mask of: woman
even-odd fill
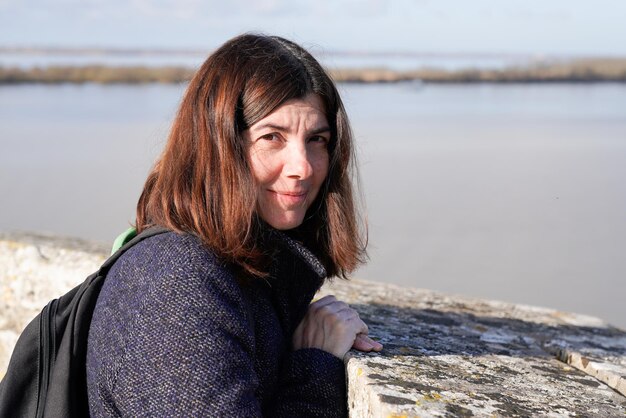
[[[173,231],[146,239],[129,250],[113,266],[99,296],[88,337],[87,376],[91,416],[342,416],[346,414],[344,355],[352,347],[366,352],[383,348],[367,336],[367,328],[354,310],[331,296],[309,304],[326,277],[345,276],[356,267],[364,256],[364,242],[360,234],[350,180],[353,148],[349,124],[335,85],[314,58],[298,45],[278,37],[243,35],[227,42],[207,59],[187,88],[164,151],[147,180],[138,204],[136,227],[139,232],[156,225]]]

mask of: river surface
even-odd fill
[[[340,85],[357,140],[362,188],[369,225],[370,262],[355,273],[355,277],[487,298],[544,306],[595,315],[626,329],[626,88],[624,84],[567,85],[458,85],[444,86],[404,83],[391,85]],[[151,164],[162,147],[185,85],[104,86],[90,85],[48,85],[0,86],[0,230],[24,230],[43,231],[109,242],[133,220],[135,203]]]

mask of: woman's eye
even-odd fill
[[[309,142],[320,143],[326,144],[330,141],[325,137],[321,136],[314,136],[309,139]]]
[[[274,141],[279,139],[277,135],[273,133],[269,133],[271,134],[266,134],[260,137],[260,139],[262,139],[270,141]]]

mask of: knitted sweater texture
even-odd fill
[[[313,296],[323,282],[327,272],[311,252],[284,234],[276,231],[272,233],[275,250],[268,279],[255,279],[240,285],[229,267],[223,264],[193,236],[169,232],[146,239],[127,251],[110,270],[97,302],[90,329],[87,354],[87,378],[90,414],[94,417],[190,416],[223,417],[297,416],[326,417],[346,416],[345,368],[341,359],[319,349],[291,349],[291,336],[304,315]]]

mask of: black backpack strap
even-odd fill
[[[99,272],[104,272],[106,273],[122,254],[135,245],[139,242],[150,237],[163,233],[170,232],[170,230],[166,228],[159,226],[155,226],[148,228],[143,231],[124,244],[124,245],[112,254],[102,265],[99,270]]]

